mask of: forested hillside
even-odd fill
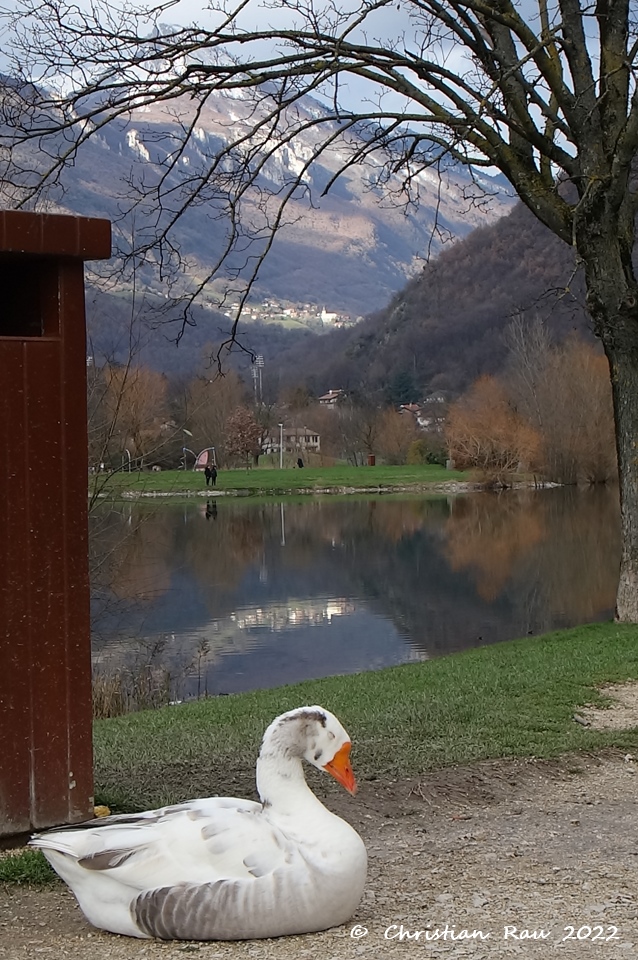
[[[396,403],[420,398],[435,389],[459,393],[481,374],[498,372],[505,356],[502,331],[517,313],[543,318],[558,341],[574,330],[589,337],[588,321],[583,308],[582,280],[574,270],[573,252],[540,224],[521,204],[508,215],[447,248],[382,309],[351,329],[337,329],[321,335],[305,331],[290,331],[277,324],[241,323],[239,340],[249,353],[237,350],[225,363],[249,377],[250,351],[264,356],[263,383],[265,399],[275,399],[282,389],[301,385],[317,396],[337,386]],[[170,374],[189,375],[205,367],[205,360],[228,335],[231,322],[220,314],[202,310],[193,312],[197,325],[187,327],[177,344],[180,322],[165,323],[158,300],[157,326],[138,325],[139,361]],[[125,299],[96,294],[88,300],[89,327],[97,354],[123,360],[127,356],[130,318],[136,313]],[[154,317],[147,305],[143,315]]]
[[[431,390],[442,389],[458,392],[483,373],[497,372],[506,354],[501,332],[517,313],[542,317],[559,341],[573,329],[588,337],[589,329],[583,306],[582,281],[574,271],[573,252],[538,222],[526,208],[519,204],[511,213],[490,227],[480,228],[429,263],[387,307],[353,329],[337,331],[313,341],[311,352],[305,344],[286,352],[279,363],[273,356],[281,382],[302,382],[318,394],[332,387],[360,389],[368,393],[383,392],[395,401],[415,400]]]
[[[184,325],[179,308],[169,311],[160,299],[147,296],[140,306],[125,296],[109,294],[88,285],[86,299],[88,350],[99,366],[105,362],[123,364],[130,361],[164,373],[172,378],[191,377],[209,370],[211,377],[217,368],[214,356],[220,344],[230,337],[231,321],[221,313],[196,307],[192,310],[191,323]],[[283,356],[301,344],[316,343],[321,338],[305,330],[291,330],[275,323],[245,322],[238,333],[238,346],[224,358],[224,366],[249,376],[252,355],[261,354],[269,359]],[[269,377],[268,385],[270,396],[272,383]]]

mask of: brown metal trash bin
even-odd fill
[[[83,261],[111,256],[110,222],[103,220],[0,210],[0,552],[0,839],[60,823],[81,821],[93,813],[91,683],[87,522],[86,348]]]
[[[375,466],[376,462],[376,458],[375,455],[368,455],[367,462],[368,466]]]

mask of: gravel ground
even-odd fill
[[[318,934],[275,940],[204,944],[134,940],[101,933],[88,926],[66,889],[0,888],[0,960],[42,957],[46,960],[176,960],[192,953],[204,960],[298,960],[305,957],[340,960],[425,956],[502,960],[509,957],[624,958],[638,957],[638,823],[636,799],[638,760],[611,751],[603,756],[567,758],[559,762],[501,761],[442,771],[419,782],[367,782],[354,801],[329,794],[329,805],[356,826],[366,842],[370,858],[369,879],[362,904],[348,925]],[[638,725],[638,688],[604,691],[624,701],[622,726]],[[599,711],[587,711],[583,722],[600,723]]]

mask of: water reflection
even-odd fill
[[[94,644],[98,658],[146,657],[154,649],[183,677],[183,694],[231,692],[313,677],[371,669],[564,626],[612,617],[620,551],[617,495],[613,489],[484,493],[452,497],[337,501],[333,499],[259,504],[219,499],[177,507],[170,504],[106,507],[92,519]]]

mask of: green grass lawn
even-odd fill
[[[0,883],[36,886],[45,886],[61,882],[40,851],[28,849],[14,852],[8,851],[4,856],[0,851]]]
[[[312,491],[350,489],[422,489],[430,485],[456,480],[468,480],[468,473],[447,470],[439,465],[384,466],[356,467],[343,466],[280,470],[269,467],[246,470],[219,470],[216,488],[207,488],[210,493],[241,492],[251,494],[269,493],[274,494],[307,490]],[[118,473],[107,479],[102,476],[90,478],[90,489],[96,487],[106,495],[117,497],[124,492],[145,493],[199,494],[207,490],[203,472],[176,471]]]
[[[595,689],[601,683],[638,677],[638,626],[596,624],[547,635],[486,647],[415,665],[407,665],[375,672],[325,679],[257,692],[215,698],[95,723],[96,785],[100,801],[124,810],[146,807],[199,795],[242,792],[253,783],[254,764],[263,730],[277,714],[303,704],[321,704],[338,715],[354,739],[353,761],[360,778],[409,778],[435,768],[498,757],[554,757],[563,753],[614,745],[629,749],[638,747],[638,731],[598,732],[572,721],[574,712],[585,703],[601,701]]]

